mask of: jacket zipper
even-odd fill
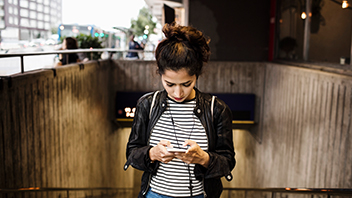
[[[148,180],[148,182],[146,188],[142,194],[145,196],[148,191],[150,184],[152,174],[150,174]]]

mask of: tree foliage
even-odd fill
[[[81,34],[76,37],[78,44],[79,48],[83,49],[87,49],[94,48],[92,49],[99,48],[103,48],[102,43],[99,39],[98,37],[93,37],[89,35]],[[93,60],[97,60],[100,58],[101,54],[101,52],[94,52],[93,55]],[[89,59],[91,57],[90,54],[91,53],[86,53],[86,55]]]
[[[143,7],[144,8],[140,9],[139,14],[137,20],[132,19],[131,22],[131,28],[129,29],[132,29],[134,34],[137,36],[141,36],[145,35],[145,33],[144,30],[147,28],[145,28],[148,24],[149,28],[149,33],[147,34],[148,38],[150,34],[156,34],[154,33],[154,29],[156,26],[156,21],[155,23],[152,19],[152,16],[148,9],[149,8]]]

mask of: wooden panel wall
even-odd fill
[[[125,149],[130,129],[118,129],[112,121],[115,116],[115,107],[114,103],[116,91],[149,91],[162,89],[154,61],[103,61],[99,63],[91,62],[81,67],[77,65],[62,67],[52,70],[46,70],[13,76],[9,79],[0,79],[0,188],[11,188],[35,186],[48,187],[134,187],[137,191],[140,173],[131,168],[127,171],[122,171],[125,160]],[[234,130],[234,136],[237,164],[233,172],[234,180],[230,182],[223,181],[225,187],[335,187],[352,188],[351,155],[351,101],[352,93],[351,77],[284,65],[265,63],[231,62],[210,62],[206,67],[204,73],[198,80],[197,86],[201,91],[215,93],[255,93],[257,97],[256,120],[259,124],[250,130]]]

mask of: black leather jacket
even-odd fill
[[[196,89],[196,106],[194,110],[195,115],[199,118],[205,129],[208,139],[208,152],[210,159],[208,169],[198,164],[195,165],[194,174],[198,180],[203,180],[205,195],[210,198],[220,197],[223,187],[220,179],[223,175],[228,181],[232,180],[231,172],[235,165],[235,155],[233,143],[232,126],[232,115],[228,106],[221,100],[216,98],[213,111],[213,117],[212,119],[211,106],[212,95],[208,94],[202,93]],[[134,119],[131,132],[127,146],[126,155],[127,161],[124,167],[125,171],[130,165],[135,168],[144,171],[141,184],[141,190],[138,197],[143,198],[148,190],[152,174],[155,174],[160,162],[152,163],[149,157],[149,151],[151,147],[149,143],[151,132],[156,123],[168,105],[166,101],[167,93],[165,90],[157,94],[156,99],[150,115],[150,109],[154,93],[146,94],[138,100]]]

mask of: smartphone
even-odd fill
[[[187,149],[173,148],[167,147],[167,151],[170,152],[186,152],[187,150]]]

